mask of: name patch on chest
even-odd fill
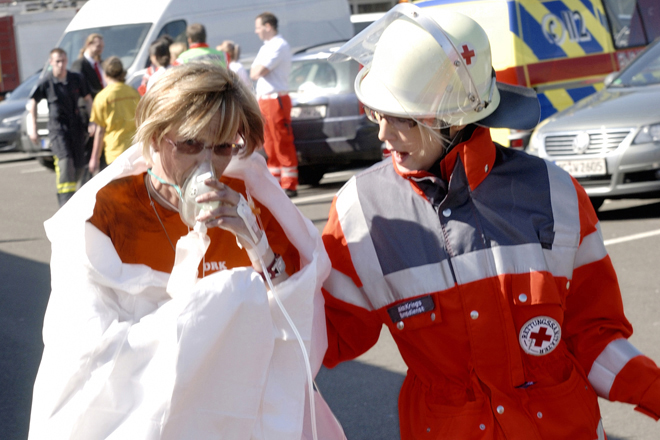
[[[552,318],[545,316],[539,316],[530,320],[523,325],[519,334],[519,340],[521,347],[526,353],[536,356],[543,356],[553,351],[557,346],[561,338],[561,328],[558,322]]]
[[[427,312],[434,310],[435,306],[432,296],[428,295],[398,304],[387,309],[389,315],[393,323],[396,323],[408,318]]]

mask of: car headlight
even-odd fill
[[[529,142],[525,150],[529,154],[533,155],[538,156],[540,148],[542,142],[541,137],[538,130],[535,130],[532,134]]]
[[[633,141],[633,144],[638,144],[656,142],[660,142],[660,123],[658,124],[648,125],[641,128],[639,132]]]
[[[548,118],[539,123],[533,132],[530,138],[528,145],[525,150],[528,154],[539,156],[539,151],[541,148],[542,142],[542,138],[540,134],[541,128],[547,124],[551,120]]]
[[[1,124],[5,126],[19,125],[23,115],[21,114],[20,114],[2,119]]]

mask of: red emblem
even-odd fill
[[[561,340],[561,328],[559,324],[555,319],[545,316],[540,316],[530,320],[522,326],[519,335],[519,342],[524,352],[536,356],[541,356],[549,353],[555,349]]]
[[[472,58],[476,56],[474,50],[470,49],[468,45],[469,44],[463,44],[462,47],[463,53],[462,51],[461,55],[465,61],[466,65],[471,65],[472,61],[471,62]]]

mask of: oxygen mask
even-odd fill
[[[207,186],[204,182],[209,179],[217,179],[210,159],[202,161],[199,165],[187,178],[181,188],[181,202],[179,211],[182,221],[190,227],[194,227],[196,223],[196,219],[200,213],[210,211],[218,207],[220,202],[216,201],[215,202],[197,203],[196,198],[205,193],[213,191],[213,188]]]

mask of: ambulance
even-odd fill
[[[536,90],[541,104],[541,120],[568,107],[583,98],[603,88],[603,81],[607,75],[624,67],[647,45],[660,35],[660,15],[657,10],[659,0],[427,0],[414,3],[421,8],[441,8],[462,13],[474,19],[484,28],[490,39],[493,64],[498,81],[530,87]],[[503,130],[492,130],[493,139],[501,145],[524,149],[531,133]],[[457,48],[468,65],[475,55],[468,45]]]

